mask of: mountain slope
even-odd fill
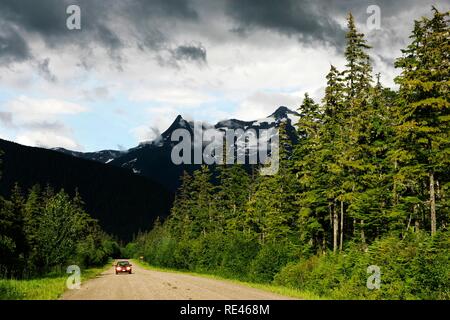
[[[174,193],[179,185],[179,178],[184,170],[191,172],[201,166],[199,165],[174,165],[171,159],[171,152],[173,147],[177,142],[171,142],[171,136],[174,131],[181,128],[189,131],[192,137],[194,130],[194,123],[185,120],[179,114],[168,129],[157,139],[153,141],[142,143],[136,147],[124,152],[111,150],[107,150],[89,153],[83,153],[62,149],[56,150],[74,156],[89,159],[132,170],[136,174],[147,177],[163,185]],[[231,119],[218,122],[215,126],[206,126],[202,129],[212,128],[223,132],[228,129],[256,130],[273,128],[283,121],[287,123],[286,129],[288,134],[295,143],[296,138],[294,126],[300,116],[297,112],[291,110],[286,107],[282,106],[266,118],[252,121],[243,121],[235,119]]]
[[[140,230],[148,230],[157,216],[165,217],[168,213],[172,199],[172,194],[159,184],[145,177],[134,174],[129,170],[67,155],[56,151],[39,148],[27,147],[0,139],[0,149],[4,152],[1,165],[0,194],[7,196],[15,182],[25,189],[37,184],[44,186],[48,184],[57,189],[63,188],[69,193],[73,194],[77,188],[85,203],[87,211],[97,220],[106,232],[113,234],[124,240],[128,240]]]

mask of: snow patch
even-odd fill
[[[276,122],[275,118],[271,116],[272,117],[269,117],[262,119],[257,120],[253,122],[254,127],[255,126],[258,126],[262,124],[262,123],[266,123],[271,124]]]

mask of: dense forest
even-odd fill
[[[70,197],[63,189],[57,192],[50,185],[43,188],[37,184],[24,193],[17,183],[12,190],[9,198],[0,197],[0,279],[28,279],[46,275],[52,272],[59,274],[65,272],[65,268],[72,263],[81,267],[102,266],[107,262],[110,257],[120,256],[120,248],[117,242],[102,230],[97,221],[90,216],[85,210],[83,201],[77,191],[74,197]]]
[[[151,228],[153,220],[159,216],[164,217],[168,215],[173,198],[173,193],[167,190],[161,185],[148,178],[135,174],[130,170],[68,155],[52,150],[26,146],[0,139],[0,149],[3,153],[0,168],[2,175],[0,182],[0,195],[8,199],[11,195],[11,191],[16,183],[25,191],[37,184],[44,187],[50,185],[56,190],[64,189],[67,194],[73,197],[77,189],[84,202],[84,208],[99,224],[104,231],[115,236],[124,241],[130,241],[134,234]]]
[[[283,285],[313,292],[326,297],[341,298],[446,299],[450,298],[450,130],[449,74],[450,58],[449,12],[440,12],[433,7],[431,17],[415,21],[410,43],[394,64],[402,72],[394,81],[399,85],[396,91],[382,86],[379,73],[374,76],[368,52],[370,48],[362,33],[357,31],[353,17],[349,14],[345,53],[347,63],[343,71],[332,66],[326,78],[325,96],[321,102],[314,101],[306,94],[298,111],[301,115],[296,127],[299,142],[292,144],[284,132],[284,125],[280,125],[280,170],[274,176],[261,176],[256,170],[250,175],[241,165],[223,165],[213,170],[205,166],[192,174],[184,173],[170,216],[164,222],[156,221],[153,230],[139,235],[125,248],[129,256],[140,256],[153,265],[218,274],[239,279]],[[366,286],[369,275],[367,268],[371,265],[379,266],[381,274],[381,289],[369,290]]]

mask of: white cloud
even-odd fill
[[[302,96],[298,92],[290,94],[271,93],[261,92],[257,92],[252,95],[246,98],[239,106],[235,112],[233,117],[239,119],[249,121],[266,117],[267,116],[274,112],[277,107],[282,106],[286,106],[291,109],[296,110],[300,104],[302,100]]]
[[[10,125],[14,133],[9,135],[14,136],[13,139],[19,143],[31,146],[48,147],[62,147],[75,150],[81,150],[84,148],[73,138],[73,130],[64,123],[64,117],[72,116],[89,110],[85,107],[76,103],[55,99],[39,99],[33,98],[23,95],[7,102],[1,107],[5,114],[11,114]]]
[[[16,141],[21,144],[32,146],[50,148],[61,147],[72,150],[78,151],[82,151],[83,147],[74,140],[74,139],[67,135],[67,132],[56,132],[52,130],[27,130],[22,133],[16,136]]]
[[[72,115],[87,111],[87,108],[78,104],[55,99],[37,99],[28,97],[23,95],[6,103],[5,109],[13,114],[14,121],[18,121],[20,123],[24,123],[48,121],[56,118],[62,115]]]
[[[132,91],[129,97],[131,101],[151,101],[160,103],[169,104],[188,107],[194,106],[198,106],[204,103],[210,102],[213,98],[204,93],[194,90],[187,88],[166,86],[168,87],[156,88],[142,88]]]
[[[160,132],[157,128],[143,125],[139,126],[131,129],[130,131],[134,136],[138,142],[143,142],[152,141],[156,139],[160,134]]]

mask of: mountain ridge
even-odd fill
[[[179,114],[172,123],[159,137],[152,141],[142,142],[137,146],[124,151],[108,150],[102,150],[98,152],[84,153],[73,152],[65,149],[58,149],[56,150],[70,155],[104,163],[104,164],[116,166],[128,169],[136,174],[145,176],[156,182],[161,184],[174,193],[179,185],[179,179],[183,171],[192,172],[201,166],[197,164],[191,164],[173,165],[171,158],[171,151],[173,147],[177,142],[171,142],[171,136],[172,132],[181,128],[188,130],[192,136],[194,132],[194,122],[186,120]],[[241,129],[245,130],[252,129],[256,130],[261,129],[269,129],[278,126],[281,121],[286,121],[287,125],[286,129],[288,134],[295,143],[296,139],[294,124],[300,116],[298,112],[291,110],[284,106],[280,106],[266,118],[250,121],[244,121],[236,119],[229,119],[220,121],[213,125],[204,124],[204,129],[211,128],[221,131],[229,129]]]
[[[0,149],[3,153],[1,157],[1,164],[0,195],[8,198],[12,188],[17,182],[24,192],[37,183],[44,188],[48,185],[57,191],[63,189],[72,196],[77,190],[85,203],[87,212],[94,218],[98,219],[103,230],[118,237],[122,240],[131,240],[133,234],[150,229],[155,219],[159,217],[163,218],[168,215],[173,198],[173,194],[162,185],[146,177],[134,174],[129,169],[112,166],[96,161],[81,158],[59,152],[55,150],[25,146],[5,140],[0,139]]]

